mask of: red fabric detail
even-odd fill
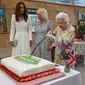
[[[60,73],[60,69],[58,68],[56,68],[46,71],[35,74],[30,75],[23,77],[21,77],[16,74],[8,69],[4,66],[0,64],[0,69],[2,70],[7,74],[14,79],[19,82],[26,82],[36,79],[46,76],[57,73]]]

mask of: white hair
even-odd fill
[[[41,8],[37,10],[37,13],[40,14],[43,19],[48,20],[48,14],[46,9],[45,8]]]
[[[69,22],[69,19],[70,21],[68,14],[64,12],[61,12],[57,14],[56,17],[56,23],[58,19],[63,19],[67,24],[68,26]]]

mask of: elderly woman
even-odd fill
[[[52,24],[50,20],[48,20],[48,14],[46,9],[45,8],[41,8],[37,10],[37,15],[39,20],[37,21],[39,22],[36,22],[34,30],[35,30],[35,38],[36,36],[35,45],[36,45],[40,42],[47,33],[48,31],[52,30]],[[45,59],[46,59],[50,61],[52,60],[51,57],[51,52],[48,51],[48,46],[51,40],[49,39],[51,38],[47,38],[42,41],[42,42],[37,48],[35,52],[35,56]]]
[[[70,44],[73,40],[75,36],[75,29],[69,22],[69,17],[67,13],[61,12],[57,14],[56,17],[56,26],[57,26],[55,30],[52,32],[56,34],[56,38],[54,44],[55,48],[56,46],[55,53],[55,57],[54,62],[60,64],[64,64],[63,60],[60,58],[60,51],[58,47],[58,46],[62,44],[62,40],[64,42],[70,42]]]

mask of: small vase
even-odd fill
[[[67,64],[64,69],[65,72],[68,73],[70,72],[70,66]]]

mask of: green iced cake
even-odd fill
[[[17,56],[14,58],[26,64],[34,64],[35,65],[39,63],[41,59],[32,57],[31,55],[31,57],[27,56]]]

